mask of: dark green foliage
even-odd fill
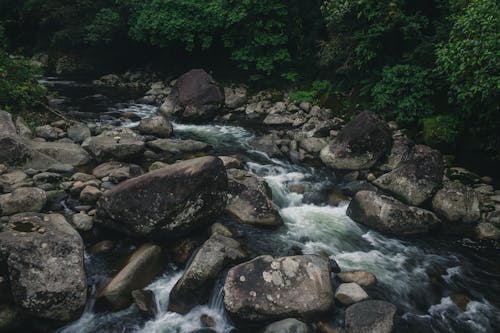
[[[6,43],[3,37],[3,29],[0,25],[0,109],[20,113],[27,110],[31,110],[37,107],[44,101],[45,91],[43,87],[34,79],[36,71],[31,65],[29,61],[19,58],[10,57],[5,50]]]
[[[442,148],[446,148],[454,144],[457,140],[460,133],[460,121],[456,118],[452,116],[448,115],[433,116],[435,117],[425,118],[423,121],[423,132],[424,142],[429,145],[435,147]]]
[[[328,100],[329,96],[333,89],[333,85],[329,81],[324,80],[320,81],[314,81],[310,90],[301,90],[293,92],[290,96],[292,99],[298,102],[308,102],[314,104],[321,104]]]

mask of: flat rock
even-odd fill
[[[384,301],[374,300],[368,300],[349,306],[345,313],[345,327],[347,333],[391,333],[393,329],[393,322],[396,311],[396,307],[392,304]]]

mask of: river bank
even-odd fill
[[[207,233],[218,234],[203,228],[189,237],[184,246],[164,240],[157,244],[169,254],[168,266],[141,288],[151,290],[156,300],[156,313],[149,319],[142,316],[135,304],[117,312],[111,312],[108,306],[103,313],[93,305],[98,291],[125,266],[122,259],[145,243],[94,221],[96,200],[105,192],[149,170],[201,155],[232,156],[224,159],[229,179],[233,183],[232,196],[241,197],[241,184],[254,193],[244,204],[257,205],[253,198],[260,197],[266,208],[256,217],[238,202],[224,214],[210,220],[230,228],[224,232],[244,245],[247,259],[262,255],[278,257],[307,254],[325,255],[336,262],[342,271],[363,270],[373,273],[379,283],[364,287],[370,298],[392,302],[397,309],[394,321],[395,332],[495,331],[498,327],[498,251],[493,242],[476,242],[474,228],[481,219],[489,219],[491,212],[475,206],[457,219],[473,216],[471,223],[461,228],[437,228],[440,232],[408,238],[376,231],[354,222],[347,215],[348,205],[359,189],[378,189],[372,182],[398,167],[381,170],[380,165],[349,171],[335,171],[321,163],[321,151],[345,129],[346,120],[335,116],[331,111],[310,105],[294,105],[282,97],[264,92],[251,97],[241,89],[225,90],[225,112],[207,121],[203,113],[200,125],[200,109],[194,112],[179,111],[169,103],[155,104],[171,95],[171,85],[166,83],[152,87],[151,99],[114,97],[105,93],[76,97],[65,96],[65,92],[97,89],[93,86],[52,80],[60,94],[59,107],[70,116],[86,123],[84,127],[60,123],[36,131],[36,140],[72,144],[63,137],[71,137],[73,143],[101,136],[97,142],[82,144],[86,153],[72,145],[88,161],[66,173],[59,169],[49,171],[59,175],[55,181],[47,181],[49,174],[23,169],[22,183],[33,182],[47,192],[59,191],[59,209],[40,208],[41,212],[59,211],[78,229],[84,240],[86,284],[97,291],[90,293],[82,316],[77,321],[62,328],[59,332],[191,332],[206,326],[207,314],[216,324],[211,329],[217,332],[254,331],[253,325],[242,325],[227,313],[222,291],[228,267],[218,272],[206,302],[192,308],[183,315],[169,310],[169,296],[180,278],[193,264],[185,259],[207,239]],[[449,179],[462,180],[467,188],[475,188],[474,196],[483,202],[497,194],[483,179],[446,166]],[[311,322],[314,329],[328,325],[344,330],[345,307],[337,300],[337,307],[323,312]],[[158,112],[175,121],[170,125],[157,118],[152,127],[140,121],[153,116]],[[111,240],[114,247],[107,252],[93,251],[96,245]],[[110,159],[129,160],[107,168],[97,166]],[[189,248],[183,260],[175,260],[180,248]],[[343,282],[333,274],[332,282],[334,290]],[[40,331],[54,331],[53,327],[41,328],[43,321],[35,328]],[[275,225],[273,229],[254,226],[258,223]],[[255,184],[241,182],[241,173]],[[386,139],[400,142],[401,134]],[[422,204],[425,208],[433,207],[425,198]],[[76,223],[75,215],[82,220],[87,223]],[[119,149],[104,149],[122,144]],[[21,182],[14,182],[11,191]],[[79,102],[72,105],[71,98]],[[87,172],[76,175],[75,171]],[[12,223],[10,216],[5,222]]]

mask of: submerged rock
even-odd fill
[[[331,268],[328,258],[315,255],[309,255],[275,258],[265,255],[239,265],[229,270],[224,286],[224,304],[226,309],[231,316],[238,320],[258,322],[295,317],[307,319],[321,314],[329,310],[333,305],[333,292],[330,279]]]
[[[278,211],[271,200],[271,191],[266,182],[261,178],[246,170],[234,169],[227,170],[228,175],[229,191],[230,195],[226,209],[230,214],[234,216],[243,223],[262,226],[277,226],[283,223]]]
[[[345,313],[345,327],[347,333],[392,333],[394,316],[397,308],[392,304],[384,301],[374,300],[368,300],[353,305],[348,308]]]
[[[160,108],[160,112],[168,118],[177,117],[183,120],[194,122],[210,121],[216,116],[217,112],[224,104],[225,100],[224,91],[207,72],[201,69],[193,69],[178,78],[170,94]]]
[[[326,165],[335,169],[356,170],[365,169],[371,167],[390,150],[392,143],[392,137],[390,129],[385,122],[381,120],[372,112],[366,111],[361,113],[344,127],[333,141],[321,150],[320,158]]]
[[[410,205],[418,206],[428,199],[432,197],[437,190],[441,187],[444,169],[442,157],[440,152],[423,145],[418,145],[414,147],[413,157],[392,171],[381,176],[372,183],[382,189],[394,195]]]
[[[110,306],[114,310],[118,310],[123,309],[130,305],[132,301],[132,291],[146,287],[163,269],[165,265],[165,261],[160,247],[153,244],[144,244],[133,253],[125,266],[106,286],[98,295],[98,301]]]
[[[356,222],[375,229],[382,232],[399,235],[410,235],[429,232],[441,222],[432,212],[416,207],[408,206],[394,198],[368,191],[359,191],[349,205],[346,214]]]
[[[206,301],[218,275],[222,271],[226,265],[237,262],[241,262],[247,256],[245,252],[238,241],[215,233],[209,240],[207,240],[196,254],[184,273],[171,291],[169,301],[168,310],[184,314],[188,312],[196,306]]]
[[[66,321],[77,318],[85,306],[87,295],[87,289],[86,278],[83,265],[83,242],[76,230],[72,228],[62,215],[56,214],[47,215],[32,213],[13,215],[8,224],[0,234],[0,264],[8,266],[8,277],[14,302],[24,311],[37,317],[62,321]]]
[[[203,157],[177,163],[148,173],[144,175],[123,182],[104,194],[98,202],[97,209],[98,221],[105,226],[139,237],[153,238],[174,237],[185,234],[200,226],[209,224],[212,217],[216,216],[222,212],[226,203],[227,177],[225,169],[221,160],[214,157]]]

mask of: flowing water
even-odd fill
[[[326,206],[323,193],[337,183],[332,171],[293,164],[286,161],[273,159],[251,147],[254,132],[237,126],[174,124],[175,135],[180,138],[190,138],[210,143],[218,154],[237,154],[245,160],[247,169],[265,178],[272,190],[274,203],[278,206],[286,225],[275,230],[261,229],[239,224],[227,217],[221,217],[220,222],[233,226],[243,233],[243,242],[252,254],[287,255],[299,248],[304,253],[329,252],[343,270],[359,269],[371,271],[377,276],[379,283],[367,290],[371,297],[393,302],[398,308],[395,332],[500,332],[500,257],[498,251],[482,247],[467,238],[463,240],[435,238],[401,239],[388,237],[354,223],[346,214],[348,202],[343,202],[337,207]],[[85,312],[79,320],[59,330],[58,333],[113,332],[172,333],[192,332],[202,327],[199,317],[205,313],[216,320],[215,332],[237,332],[224,312],[222,301],[222,276],[214,288],[208,304],[197,307],[185,316],[167,311],[169,293],[183,271],[172,265],[147,288],[154,292],[157,300],[158,315],[148,320],[140,316],[134,305],[125,310],[114,313],[95,313],[91,296]],[[66,111],[74,116],[84,113],[83,119],[100,123],[121,124],[132,127],[138,124],[128,120],[119,120],[117,114],[132,111],[144,116],[156,113],[156,107],[137,104],[122,99],[103,108],[97,107],[91,111],[81,112],[78,107],[79,99],[74,97],[74,92],[89,88],[65,83],[62,89],[60,83],[52,89],[65,93],[77,102],[66,106]],[[96,284],[112,275],[112,270],[106,269],[106,259],[86,254],[86,267],[90,282]],[[462,310],[451,300],[457,295],[466,295],[470,300]],[[327,319],[342,326],[342,312],[338,311],[329,315]],[[299,183],[306,187],[303,195],[291,192],[291,186]]]

